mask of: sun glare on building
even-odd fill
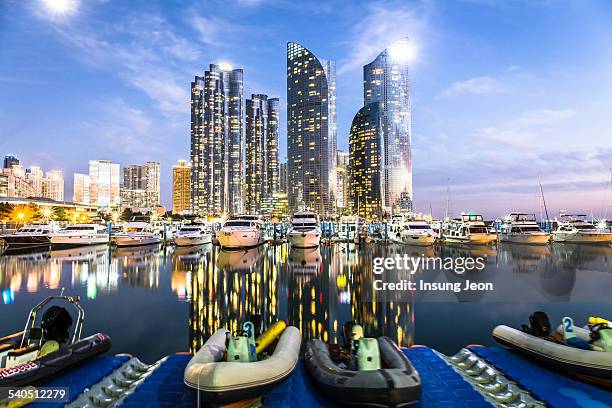
[[[407,39],[402,39],[392,44],[389,48],[389,53],[391,58],[399,62],[404,62],[408,63],[412,62],[416,59],[417,55],[417,51],[415,46],[413,42],[406,38]]]
[[[220,62],[218,65],[221,70],[224,71],[230,71],[232,70],[232,66],[230,63],[224,62]]]

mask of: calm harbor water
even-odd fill
[[[466,344],[492,344],[491,329],[498,324],[521,325],[534,310],[545,310],[555,322],[567,314],[582,323],[589,314],[612,317],[612,247],[558,244],[544,247],[504,244],[498,248],[449,246],[436,248],[415,248],[406,246],[373,244],[356,250],[353,245],[343,244],[314,250],[295,250],[285,245],[260,247],[246,251],[226,252],[210,245],[188,248],[152,246],[110,250],[105,246],[87,247],[0,256],[0,336],[22,330],[29,309],[40,300],[65,288],[65,293],[80,295],[86,312],[84,333],[105,332],[113,338],[113,353],[131,353],[149,363],[171,353],[196,350],[215,329],[224,326],[235,331],[241,322],[257,314],[266,325],[281,318],[300,328],[304,338],[319,337],[332,342],[340,341],[341,323],[353,319],[359,321],[370,335],[386,334],[402,345],[425,344],[446,353],[453,353]],[[409,272],[392,270],[378,276],[372,269],[375,258],[402,255],[414,257],[483,257],[484,270],[459,274],[446,270],[419,270],[411,277]],[[389,282],[407,280],[443,283],[492,282],[493,291],[402,291],[383,293],[372,291],[377,278]]]

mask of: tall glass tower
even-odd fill
[[[368,219],[379,218],[383,217],[382,201],[384,190],[381,167],[382,161],[382,149],[380,104],[375,102],[367,105],[360,109],[352,121],[349,138],[349,156],[351,209],[353,213]]]
[[[337,138],[336,119],[336,93],[335,62],[318,59],[315,55],[301,45],[293,42],[287,42],[287,112],[288,188],[289,206],[291,211],[306,209],[312,210],[324,215],[332,214],[334,210],[336,189],[336,143]]]
[[[412,187],[411,128],[411,111],[408,55],[410,47],[409,38],[401,38],[384,50],[369,64],[364,66],[364,106],[374,103],[379,103],[381,122],[382,163],[383,205],[386,211],[411,211],[413,198]]]
[[[196,76],[191,85],[191,150],[192,172],[192,205],[194,214],[204,215],[215,213],[235,214],[243,211],[243,198],[242,194],[243,174],[242,141],[243,135],[243,69],[222,69],[219,65],[211,64],[209,70],[201,77]]]
[[[245,197],[245,203],[246,211],[250,213],[260,212],[262,202],[272,198],[272,194],[278,190],[279,171],[278,164],[278,136],[279,98],[269,98],[265,94],[253,94],[250,99],[246,99],[246,138],[245,161],[246,170]]]

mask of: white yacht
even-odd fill
[[[128,246],[139,246],[144,245],[159,244],[162,240],[160,236],[148,222],[137,222],[133,221],[124,224],[122,231],[117,233],[112,236],[112,243],[119,247]]]
[[[479,245],[486,245],[495,242],[497,238],[495,234],[489,232],[484,222],[482,215],[472,214],[462,214],[460,219],[448,222],[444,225],[443,234],[445,242],[452,243],[474,244]]]
[[[211,229],[203,225],[194,224],[192,225],[184,225],[175,233],[173,238],[174,242],[177,246],[188,246],[201,245],[211,243],[212,239]]]
[[[222,248],[231,249],[249,248],[258,246],[264,243],[264,236],[261,219],[257,216],[251,215],[242,215],[240,216],[235,216],[227,220],[223,225],[216,233],[219,244]]]
[[[389,236],[392,241],[402,244],[423,246],[434,245],[436,238],[436,234],[427,222],[422,220],[406,219],[401,216],[393,216],[389,229]]]
[[[557,228],[552,234],[554,242],[579,243],[598,243],[607,244],[612,243],[612,233],[597,228],[591,223],[587,221],[586,215],[570,215],[562,214],[557,220]]]
[[[512,213],[503,219],[499,234],[499,241],[504,242],[543,245],[548,243],[551,235],[543,231],[538,224],[534,214],[518,213]]]
[[[109,237],[106,227],[95,224],[74,224],[56,232],[50,234],[50,242],[53,247],[65,247],[91,245],[104,244],[108,243]]]
[[[31,224],[29,225],[25,225],[14,232],[2,235],[0,235],[0,242],[4,241],[8,250],[16,250],[39,247],[42,246],[50,246],[50,234],[59,230],[56,224]]]
[[[292,247],[301,248],[314,248],[319,246],[321,237],[321,230],[319,226],[317,214],[307,211],[302,212],[296,212],[293,217],[291,225],[287,233],[287,237],[288,241]]]
[[[353,242],[357,239],[359,239],[359,232],[362,227],[364,223],[363,219],[358,216],[341,216],[338,224],[337,239],[342,242]]]

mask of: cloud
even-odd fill
[[[338,72],[340,74],[357,69],[370,62],[383,50],[393,42],[402,37],[409,37],[416,44],[415,48],[419,48],[419,40],[427,29],[427,9],[417,6],[411,7],[400,3],[393,5],[376,3],[369,6],[364,18],[353,27],[351,39],[347,43],[350,48],[348,52],[348,57],[340,61]]]
[[[224,48],[235,47],[236,44],[244,43],[245,36],[256,33],[258,35],[266,35],[270,33],[270,29],[265,27],[257,27],[243,24],[216,16],[202,15],[195,10],[191,10],[188,22],[198,35],[200,42],[206,45],[219,48]]]
[[[442,98],[446,98],[461,94],[469,93],[479,95],[486,95],[502,93],[506,90],[506,86],[502,82],[495,78],[488,76],[481,76],[453,83],[438,96]]]

